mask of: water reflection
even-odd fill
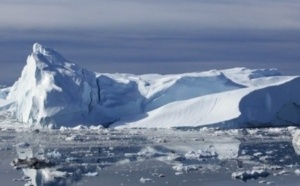
[[[70,185],[74,182],[81,180],[83,176],[97,175],[97,166],[95,165],[82,164],[78,163],[63,164],[59,161],[54,159],[57,157],[51,157],[51,152],[48,157],[44,154],[45,149],[38,149],[35,154],[33,149],[30,145],[26,146],[22,145],[16,146],[17,157],[12,163],[16,169],[21,169],[24,174],[22,181],[28,182],[24,185],[31,186],[65,186]]]
[[[293,136],[293,142],[291,142],[290,133],[285,129],[280,129],[272,131],[260,129],[254,130],[247,130],[217,131],[173,131],[171,130],[163,131],[159,135],[157,131],[142,130],[142,132],[149,132],[142,137],[136,134],[138,131],[131,136],[126,133],[122,134],[118,131],[91,134],[90,131],[81,131],[81,140],[77,141],[67,141],[54,147],[53,141],[40,143],[46,136],[58,141],[69,135],[60,132],[52,133],[45,135],[35,134],[38,139],[32,142],[32,146],[25,143],[21,143],[16,146],[17,160],[15,164],[25,175],[21,180],[27,182],[26,185],[41,186],[52,186],[56,185],[63,186],[78,184],[87,176],[100,176],[105,175],[105,167],[112,166],[121,166],[132,162],[138,162],[138,164],[142,164],[148,160],[161,161],[163,165],[167,164],[168,168],[174,171],[172,174],[182,175],[191,172],[215,172],[227,170],[233,172],[259,170],[266,170],[273,174],[278,174],[279,167],[281,171],[287,167],[296,165],[300,160],[299,146],[300,142],[300,132],[296,132]],[[32,135],[26,136],[31,140]],[[135,166],[133,163],[128,166]],[[178,135],[174,138],[174,134]],[[229,175],[228,179],[232,179]]]

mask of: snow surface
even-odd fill
[[[33,47],[33,52],[28,57],[27,62],[18,81],[11,87],[0,89],[0,109],[1,115],[8,115],[29,126],[40,127],[54,127],[64,126],[71,127],[79,125],[101,125],[121,128],[126,127],[158,128],[211,126],[229,128],[264,126],[300,125],[300,76],[282,76],[277,69],[256,69],[236,68],[224,70],[214,70],[203,72],[169,75],[150,74],[146,75],[118,74],[102,74],[89,71],[70,62],[54,50],[36,43]]]

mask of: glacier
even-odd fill
[[[32,52],[28,57],[20,77],[11,87],[0,88],[0,115],[9,116],[29,127],[73,127],[79,125],[102,125],[106,127],[125,128],[159,128],[182,127],[196,127],[207,126],[225,128],[258,127],[271,126],[300,125],[300,76],[284,76],[276,69],[256,69],[238,68],[179,74],[162,75],[158,74],[147,74],[143,75],[98,73],[87,70],[69,61],[53,49],[34,43]]]

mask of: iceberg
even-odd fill
[[[18,121],[24,123],[29,127],[73,127],[79,125],[100,125],[119,128],[135,127],[142,128],[198,127],[207,126],[226,128],[256,127],[269,126],[300,125],[300,76],[284,76],[276,69],[258,69],[236,68],[231,69],[168,75],[150,74],[143,75],[98,73],[90,71],[70,62],[55,50],[35,43],[20,77],[11,87],[0,88],[0,115],[9,115]]]

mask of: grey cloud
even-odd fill
[[[300,3],[296,0],[280,1],[276,0],[174,0],[40,0],[1,0],[0,5],[0,83],[10,84],[17,79],[25,63],[27,55],[31,52],[31,47],[34,42],[40,42],[56,49],[72,61],[88,69],[99,72],[142,73],[177,73],[244,66],[251,68],[278,68],[285,74],[297,74],[300,70],[299,58],[300,36]]]
[[[163,29],[167,30],[172,29],[185,30],[190,29],[199,30],[209,28],[213,29],[228,28],[261,29],[296,29],[300,28],[299,15],[300,4],[296,1],[291,0],[285,1],[273,1],[269,0],[263,1],[255,0],[249,1],[237,0],[225,1],[186,0],[188,1],[170,0],[153,1],[135,0],[88,0],[84,1],[80,0],[50,1],[35,0],[21,1],[5,1],[0,3],[0,25],[2,28],[37,29],[73,29],[77,28],[104,29],[109,29],[113,28],[120,29]]]

